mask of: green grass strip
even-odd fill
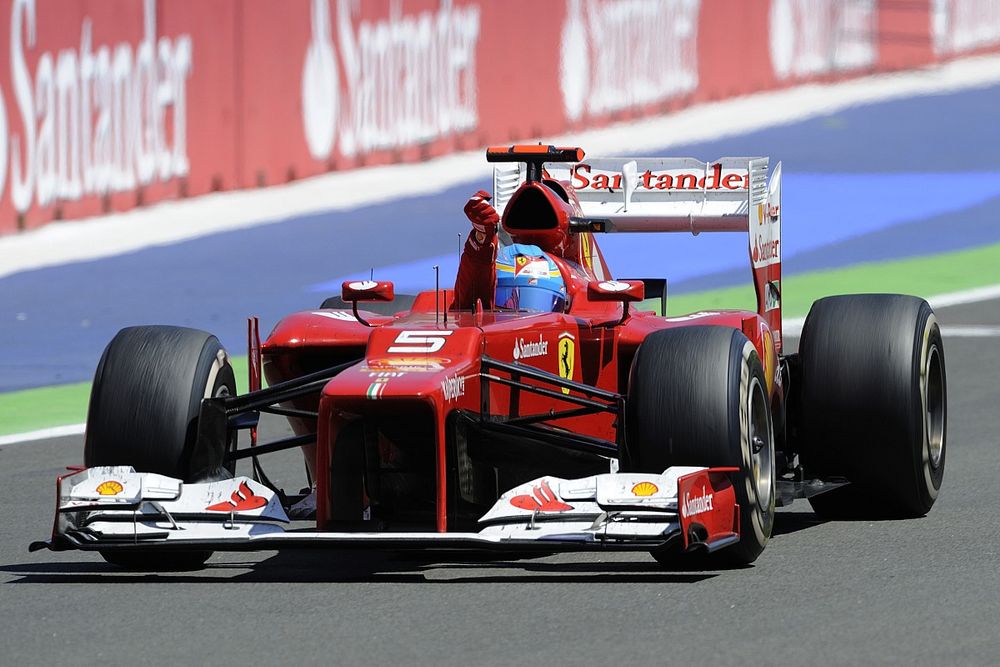
[[[55,426],[79,423],[85,420],[91,382],[78,383],[18,391],[0,394],[0,435],[25,432]]]
[[[979,248],[938,255],[912,258],[881,263],[871,263],[790,276],[782,280],[783,316],[797,317],[806,315],[812,303],[819,298],[839,294],[875,292],[901,293],[927,297],[1000,283],[1000,243]],[[668,314],[675,315],[701,310],[735,308],[752,310],[757,307],[748,267],[746,285],[698,293],[668,296]]]
[[[20,433],[56,426],[80,423],[85,422],[91,384],[90,382],[77,383],[31,389],[0,394],[0,435]],[[245,391],[247,387],[247,357],[235,357],[231,359],[237,381],[237,386],[240,391]]]
[[[813,301],[824,296],[847,293],[880,292],[912,294],[925,297],[1000,283],[1000,243],[975,249],[888,262],[865,264],[786,277],[782,285],[784,317],[805,316]],[[90,382],[83,382],[0,394],[0,435],[4,435],[81,422],[85,420],[90,387]],[[668,315],[678,315],[700,310],[727,309],[755,309],[755,300],[748,267],[745,286],[668,297]],[[245,391],[247,373],[246,356],[232,357],[239,389]]]

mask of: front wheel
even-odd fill
[[[236,394],[235,376],[227,355],[216,337],[202,331],[173,326],[145,326],[122,329],[109,343],[98,365],[91,393],[85,440],[84,460],[86,467],[128,465],[140,472],[158,473],[190,482],[205,481],[233,477],[233,465],[204,468],[202,461],[223,461],[225,451],[197,452],[197,425],[202,399]],[[203,564],[212,552],[156,551],[106,551],[101,554],[111,563],[130,568],[153,569],[192,569]],[[225,447],[232,447],[235,443],[232,437]]]
[[[774,437],[765,376],[755,346],[738,330],[715,326],[691,326],[650,334],[639,348],[631,368],[627,397],[626,430],[630,467],[638,471],[660,473],[670,466],[683,465],[739,468],[734,484],[740,509],[740,543],[706,557],[669,550],[653,551],[656,560],[671,566],[716,566],[741,565],[753,562],[764,549],[773,528],[775,505]]]

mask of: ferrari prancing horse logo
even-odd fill
[[[564,333],[559,335],[558,348],[558,360],[557,358],[559,376],[567,380],[572,380],[574,375],[575,355],[575,343],[573,335],[568,333]],[[561,391],[565,394],[569,394],[570,390],[564,387]]]

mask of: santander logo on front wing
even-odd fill
[[[713,493],[707,493],[707,488],[702,485],[702,495],[698,496],[691,496],[690,492],[685,492],[681,506],[681,512],[683,517],[689,517],[708,512],[713,510]]]

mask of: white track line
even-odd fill
[[[433,193],[464,182],[487,178],[492,171],[479,150],[445,156],[425,163],[384,166],[332,173],[270,188],[219,193],[186,200],[160,203],[123,213],[79,221],[50,224],[34,231],[0,238],[0,277],[31,269],[116,255],[223,231],[246,228],[305,214],[357,207],[405,197]],[[854,106],[914,96],[945,93],[1000,84],[1000,55],[957,60],[939,67],[899,73],[879,75],[824,85],[812,84],[691,107],[669,115],[558,137],[544,137],[549,142],[582,146],[592,155],[633,153],[683,143],[713,139],[803,120]]]
[[[984,301],[996,298],[1000,298],[1000,285],[992,285],[935,296],[927,299],[930,305],[935,308],[940,308]]]
[[[782,338],[798,338],[801,334],[802,329],[805,321],[805,317],[798,317],[794,318],[783,318],[782,323]]]
[[[83,434],[85,431],[85,423],[76,424],[53,427],[24,433],[0,436],[0,446],[4,446],[14,444]]]
[[[944,338],[979,338],[1000,337],[1000,326],[978,325],[941,325],[941,331]]]

